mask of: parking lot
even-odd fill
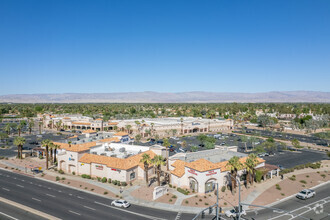
[[[250,129],[246,129],[242,130],[241,128],[237,129],[239,130],[238,133],[245,133],[250,135],[255,134],[255,135],[259,135],[267,137],[271,137],[279,139],[287,140],[292,141],[290,140],[296,139],[302,142],[303,142],[320,145],[321,146],[326,146],[330,145],[329,140],[322,139],[318,137],[306,135],[291,134],[287,133],[279,132],[264,130]]]

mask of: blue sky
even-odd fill
[[[277,0],[271,1],[199,0],[152,0],[148,1],[104,0],[87,1],[81,0],[21,0],[0,0],[0,73],[1,79],[0,94],[13,94],[87,92],[131,92],[148,91],[171,92],[198,91],[229,92],[256,92],[301,90],[330,91],[330,0]]]

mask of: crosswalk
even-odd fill
[[[175,220],[180,220],[181,218],[181,212],[178,212],[177,216],[176,216]]]

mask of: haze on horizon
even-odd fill
[[[167,0],[158,1],[148,0],[142,1],[124,0],[118,1],[98,0],[46,1],[38,0],[32,1],[14,0],[0,2],[0,72],[1,80],[0,95],[13,94],[24,94],[141,92],[145,91],[172,92],[206,91],[211,92],[240,92],[247,93],[277,91],[318,91],[329,92],[330,76],[330,2],[326,0],[313,1],[309,0],[234,1],[183,1]]]

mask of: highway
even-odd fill
[[[112,200],[99,196],[73,189],[27,176],[10,172],[4,170],[0,170],[0,197],[16,202],[48,214],[61,219],[119,219],[132,219],[136,220],[141,219],[175,219],[179,214],[182,219],[192,219],[194,215],[167,211],[140,206],[132,205],[127,209],[114,207],[110,205]],[[1,212],[8,215],[12,214],[11,208],[4,209]],[[24,219],[33,219],[35,218],[26,216]]]

